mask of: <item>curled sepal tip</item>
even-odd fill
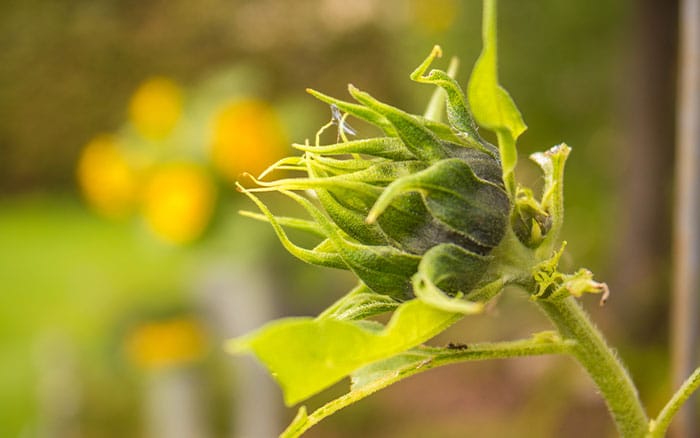
[[[413,81],[437,86],[444,90],[447,97],[447,117],[450,124],[457,134],[475,139],[479,139],[472,116],[469,110],[466,96],[456,80],[443,70],[434,69],[425,74],[435,58],[443,56],[440,46],[435,45],[433,49],[428,57],[411,73],[410,77]]]

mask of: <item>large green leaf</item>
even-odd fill
[[[401,304],[386,326],[360,321],[344,321],[332,319],[290,318],[275,321],[248,335],[228,342],[228,350],[233,353],[253,353],[269,370],[281,386],[286,404],[291,405],[300,402],[337,382],[362,366],[396,355],[424,342],[441,332],[459,319],[462,315],[436,309],[418,300],[414,300]]]
[[[468,98],[472,113],[478,124],[497,133],[503,168],[504,176],[511,174],[517,161],[517,152],[515,146],[515,141],[527,128],[518,109],[507,91],[501,87],[498,80],[497,37],[497,0],[485,0],[483,15],[483,49],[473,69],[468,85]]]

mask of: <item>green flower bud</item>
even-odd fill
[[[479,138],[467,106],[464,93],[455,80],[442,70],[432,70],[427,76],[423,75],[440,49],[435,49],[410,77],[415,81],[441,86],[447,98],[448,124],[411,114],[384,103],[350,85],[348,90],[357,103],[342,101],[309,89],[310,94],[333,106],[334,118],[317,135],[316,145],[293,145],[304,153],[302,157],[285,159],[271,167],[270,171],[281,168],[304,172],[306,176],[270,181],[251,177],[258,186],[250,189],[239,188],[254,201],[274,228],[285,247],[302,260],[314,264],[350,270],[370,289],[398,300],[409,299],[428,283],[451,297],[466,294],[479,285],[492,260],[488,253],[501,242],[509,222],[511,202],[504,186],[498,149]],[[274,217],[254,193],[275,190],[290,197],[306,210],[312,220]],[[384,137],[348,141],[346,133],[354,134],[345,120],[349,115],[376,126],[384,132]],[[321,242],[312,250],[292,244],[284,230],[285,226],[312,232],[320,236]],[[320,145],[320,133],[332,125],[338,125],[338,144]]]

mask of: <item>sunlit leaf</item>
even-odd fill
[[[285,403],[291,405],[306,399],[340,380],[362,366],[393,356],[428,340],[458,320],[462,316],[436,309],[417,300],[412,300],[401,305],[386,326],[376,329],[365,321],[357,322],[329,319],[289,318],[275,321],[252,333],[229,342],[228,349],[234,353],[253,353],[269,370],[283,390]]]

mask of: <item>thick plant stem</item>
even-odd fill
[[[576,345],[569,350],[586,370],[600,391],[602,395],[622,437],[636,438],[645,436],[648,426],[648,419],[639,399],[637,390],[625,368],[613,350],[607,345],[599,331],[594,326],[585,312],[573,298],[548,301],[544,300],[537,301],[541,308],[558,329],[562,338],[576,341]]]

